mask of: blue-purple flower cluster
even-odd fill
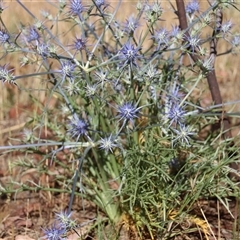
[[[9,65],[4,64],[6,65],[2,65],[2,67],[0,64],[0,80],[4,83],[6,82],[16,84],[15,81],[15,77],[11,72],[15,69],[10,69],[9,71],[8,66]]]
[[[172,131],[172,144],[173,146],[177,145],[188,146],[190,145],[190,141],[191,137],[197,133],[192,132],[192,131],[191,127],[187,125],[186,116],[188,111],[186,109],[187,105],[183,103],[182,98],[184,95],[180,90],[180,85],[178,85],[174,84],[169,90],[165,99],[165,118],[168,120],[167,123],[171,127]]]
[[[197,0],[193,0],[189,2],[188,2],[186,6],[186,13],[188,13],[190,15],[194,14],[194,13],[199,11],[200,6],[198,1]]]
[[[55,222],[53,223],[51,227],[43,229],[44,237],[47,240],[67,240],[66,235],[69,231],[77,228],[78,226],[75,221],[71,219],[72,212],[69,213],[65,211],[64,213],[63,211],[61,212],[56,214],[55,218]]]

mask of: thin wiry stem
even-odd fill
[[[74,198],[76,189],[77,182],[79,173],[82,171],[83,162],[86,157],[87,153],[91,150],[92,146],[89,147],[85,149],[83,154],[81,158],[79,159],[78,168],[75,173],[73,183],[72,190],[69,203],[68,206],[68,214],[70,214]],[[80,177],[81,179],[81,176]]]
[[[65,148],[69,148],[74,147],[72,148],[79,147],[87,147],[91,146],[91,147],[95,146],[93,142],[60,142],[56,142],[52,141],[54,142],[41,142],[33,144],[16,145],[8,146],[0,146],[0,150],[8,150],[17,149],[32,148],[46,146],[63,146],[63,150]]]

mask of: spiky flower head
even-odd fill
[[[0,29],[0,44],[9,43],[10,36],[6,31],[2,29],[1,31]]]
[[[181,102],[181,98],[182,98],[184,94],[181,92],[179,92],[180,88],[180,86],[176,84],[173,84],[169,89],[169,90],[167,94],[166,101],[168,101],[172,104],[171,105],[176,103],[180,103]]]
[[[155,2],[154,2],[152,6],[151,7],[151,8],[153,12],[158,14],[162,14],[163,10],[163,8],[162,8],[160,3],[157,1]]]
[[[105,150],[106,153],[110,151],[110,152],[114,152],[111,150],[119,145],[116,142],[116,138],[111,134],[110,136],[105,138],[101,138],[99,141],[99,148],[103,150]]]
[[[87,40],[82,38],[76,37],[75,38],[75,39],[72,45],[71,45],[74,50],[79,51],[86,50],[86,44]]]
[[[172,130],[175,134],[173,135],[173,139],[172,144],[173,146],[177,144],[180,144],[184,146],[188,146],[190,145],[189,142],[192,136],[197,134],[194,132],[192,132],[192,130],[190,126],[186,126],[185,124],[180,124],[179,127],[179,129],[172,129]]]
[[[66,232],[66,230],[64,226],[62,225],[57,225],[56,223],[54,224],[49,228],[43,229],[44,235],[45,233],[44,237],[48,240],[65,240],[65,238],[63,237]]]
[[[89,97],[93,97],[96,93],[98,85],[97,84],[91,85],[87,84],[87,86],[85,88],[86,92],[86,96]]]
[[[71,0],[70,3],[70,13],[73,15],[78,15],[82,13],[85,9],[85,7],[83,5],[81,0]]]
[[[79,87],[79,82],[69,81],[67,85],[66,84],[65,88],[70,96],[79,94],[81,89]]]
[[[172,123],[179,124],[180,124],[184,122],[184,117],[186,113],[186,112],[183,107],[178,104],[179,103],[173,103],[168,112],[167,116],[170,121],[170,125],[174,124]]]
[[[74,64],[70,61],[65,61],[67,62],[62,62],[62,65],[61,72],[64,77],[69,77],[72,81],[73,77],[73,73],[76,65]]]
[[[160,28],[162,29],[157,30],[155,34],[152,38],[154,38],[158,45],[158,49],[161,45],[167,45],[169,41],[168,34],[169,34],[167,30],[164,28]]]
[[[184,124],[180,124],[179,127],[180,128],[172,129],[172,130],[175,134],[173,136],[172,144],[173,146],[178,145],[186,146],[190,146],[190,141],[192,136],[196,135],[196,132],[193,132],[191,127]]]
[[[199,4],[197,0],[192,0],[191,2],[187,3],[186,8],[186,13],[188,13],[190,15],[194,14],[194,13],[199,11]]]
[[[159,73],[157,67],[154,65],[150,63],[148,69],[146,73],[145,73],[147,77],[151,80],[151,79],[159,77]]]
[[[40,12],[43,17],[49,19],[49,20],[53,20],[53,17],[50,12],[45,10],[41,10]]]
[[[134,119],[139,117],[139,114],[140,108],[135,105],[131,103],[127,102],[128,103],[125,103],[118,107],[117,112],[118,110],[118,117],[125,122],[126,122],[130,121],[132,124]]]
[[[145,9],[146,11],[150,11],[152,15],[154,14],[158,14],[159,17],[162,13],[163,12],[163,8],[162,8],[160,3],[158,2],[154,2],[152,5],[148,4],[145,5]]]
[[[38,44],[37,46],[37,50],[38,54],[42,56],[44,58],[50,55],[49,50],[49,46],[47,44],[43,43],[42,44]]]
[[[164,118],[170,120],[170,127],[174,122],[175,126],[176,124],[180,124],[184,122],[184,120],[186,112],[184,109],[185,108],[185,104],[183,107],[181,104],[182,98],[184,94],[181,92],[179,92],[180,87],[175,81],[169,88],[165,97],[165,113]]]
[[[23,134],[22,132],[23,136],[23,140],[26,142],[30,142],[34,136],[33,131],[29,129],[25,128],[23,130]]]
[[[200,46],[201,42],[200,36],[198,35],[194,35],[192,36],[190,35],[186,37],[187,39],[187,47],[191,47],[190,48],[194,53],[196,47],[197,48]]]
[[[219,30],[225,34],[227,33],[232,29],[233,25],[232,21],[230,20],[227,21],[221,24],[221,26]]]
[[[106,5],[105,1],[103,0],[96,0],[94,1],[97,7],[99,8]]]
[[[202,63],[202,65],[206,71],[207,72],[214,70],[214,65],[215,57],[214,55],[210,55],[210,57],[206,58]]]
[[[129,33],[129,32],[133,31],[134,32],[137,28],[139,25],[138,21],[132,14],[131,16],[127,18],[126,23],[124,26],[125,27],[125,31]]]
[[[239,46],[240,44],[240,34],[236,35],[234,35],[231,41],[231,44],[235,47]]]
[[[80,118],[75,114],[74,115],[69,125],[69,129],[68,132],[71,136],[73,138],[77,137],[77,141],[78,141],[80,137],[85,136],[89,137],[88,136],[88,127],[89,127],[87,123],[84,119]]]
[[[0,66],[0,81],[1,79],[3,83],[7,82],[16,84],[14,82],[15,76],[10,72],[14,70],[12,69],[8,70],[8,65],[6,64],[2,66]]]
[[[75,221],[71,219],[72,212],[68,213],[67,211],[61,211],[60,213],[56,213],[56,217],[55,217],[56,219],[61,225],[62,226],[67,230],[69,230],[73,229],[77,227],[77,225]]]
[[[183,35],[183,34],[180,29],[179,26],[172,26],[172,28],[170,32],[169,31],[169,35],[171,38],[182,39]]]
[[[67,5],[66,0],[58,0],[59,4],[60,10],[63,10],[66,6]]]
[[[28,29],[27,42],[31,43],[29,42],[35,41],[39,42],[40,38],[40,34],[38,32],[35,27],[31,27]]]
[[[138,48],[134,48],[134,44],[133,46],[130,42],[127,42],[127,43],[123,45],[122,49],[120,50],[119,55],[120,59],[124,61],[123,62],[124,67],[128,65],[133,66],[137,66],[136,61],[136,60],[140,58],[140,54],[139,56],[138,51],[142,48],[136,47]]]
[[[160,4],[159,1],[156,1],[151,5],[147,3],[143,5],[144,10],[145,14],[145,17],[147,21],[153,23],[157,21],[162,14],[163,13],[163,9]]]
[[[94,76],[97,78],[95,78],[97,82],[97,84],[101,85],[101,88],[104,88],[104,84],[108,81],[110,80],[108,79],[109,71],[107,69],[102,68],[98,70],[94,73]]]
[[[96,71],[94,74],[98,82],[103,82],[107,80],[107,77],[109,74],[108,70],[101,68],[101,69]]]

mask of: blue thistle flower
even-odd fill
[[[220,29],[219,30],[225,34],[229,32],[232,28],[233,27],[233,23],[229,20],[230,21],[227,21],[222,24],[221,25]]]
[[[183,97],[183,94],[179,92],[179,86],[175,85],[177,84],[175,83],[171,86],[165,98],[165,114],[166,118],[170,120],[170,125],[174,124],[173,123],[177,124],[181,124],[184,120],[184,119],[186,112],[183,106],[180,106],[182,95]]]
[[[187,37],[187,47],[191,47],[191,49],[194,53],[194,49],[199,47],[201,42],[201,40],[199,36],[199,35],[192,36],[190,35],[188,36]]]
[[[162,45],[167,45],[169,41],[168,34],[169,34],[168,31],[164,28],[160,28],[162,29],[157,30],[155,34],[152,38],[156,39],[155,40],[158,44],[158,48]]]
[[[55,217],[57,221],[61,224],[61,227],[62,225],[64,229],[69,230],[70,230],[77,227],[77,225],[75,221],[71,219],[72,212],[68,213],[67,211],[61,211],[60,213],[56,213],[56,217]]]
[[[150,64],[146,73],[145,73],[147,77],[151,80],[155,78],[158,78],[159,77],[159,73],[157,68],[155,67],[157,66],[155,66],[151,64]]]
[[[50,55],[49,52],[49,46],[47,44],[43,43],[42,44],[38,44],[37,47],[37,51],[39,54],[40,55],[44,58],[48,57]]]
[[[134,32],[139,25],[139,24],[136,18],[132,17],[134,16],[132,15],[126,20],[126,24],[124,26],[126,32],[129,33],[132,31]]]
[[[73,79],[73,73],[76,65],[71,62],[72,61],[68,61],[66,62],[62,62],[62,65],[61,72],[64,77],[64,78],[69,77],[72,81]]]
[[[214,70],[214,65],[215,57],[212,55],[210,55],[210,57],[205,59],[202,63],[202,65],[207,72]]]
[[[9,43],[10,36],[9,35],[6,31],[2,29],[1,31],[0,29],[0,43],[3,44],[5,43]]]
[[[155,17],[156,21],[160,15],[161,17],[162,11],[163,13],[163,8],[161,6],[159,2],[154,2],[153,5],[145,4],[145,11],[147,16],[147,20],[149,20],[149,16],[151,19],[154,15],[156,15]],[[151,15],[152,17],[150,17]]]
[[[197,0],[194,0],[192,1],[188,3],[187,2],[186,9],[186,13],[188,13],[190,15],[194,14],[194,13],[199,11],[199,4]]]
[[[81,90],[79,87],[79,82],[69,81],[67,85],[66,84],[65,88],[70,96],[79,94]]]
[[[183,98],[183,93],[180,93],[179,90],[179,86],[175,86],[177,85],[175,84],[169,89],[169,93],[167,93],[167,98],[166,98],[167,100],[166,101],[170,103],[171,106],[174,103],[180,103],[182,96]]]
[[[75,141],[78,141],[80,137],[85,136],[89,138],[88,135],[88,127],[89,127],[87,123],[84,119],[79,118],[75,113],[69,125],[69,129],[68,131],[72,138],[76,137],[78,139]]]
[[[44,237],[48,240],[65,240],[65,238],[63,237],[66,232],[66,231],[65,227],[61,225],[57,226],[56,224],[53,224],[52,227],[44,229],[43,228],[44,235],[45,233]]]
[[[108,75],[108,71],[107,70],[103,70],[101,67],[101,69],[96,71],[94,75],[96,76],[99,82],[102,82],[106,80]]]
[[[175,144],[175,142],[182,143],[180,144],[185,145],[189,146],[190,145],[189,142],[191,138],[191,136],[196,135],[196,133],[192,131],[190,127],[183,124],[180,124],[179,127],[179,129],[172,129],[172,131],[176,134],[173,138],[175,139],[172,141],[173,147]]]
[[[85,50],[86,48],[86,44],[87,40],[82,38],[75,37],[75,41],[74,42],[71,46],[72,46],[74,50],[79,51]]]
[[[27,41],[30,43],[30,42],[35,41],[39,42],[40,36],[40,35],[36,29],[35,27],[30,27],[28,31]]]
[[[103,0],[96,0],[94,1],[97,7],[100,8],[100,7],[105,6],[105,1]]]
[[[152,11],[157,14],[161,15],[163,11],[163,9],[158,1],[156,1],[156,3],[155,1],[151,7]]]
[[[15,77],[11,72],[11,71],[15,70],[13,69],[8,70],[7,66],[9,65],[6,64],[2,66],[0,66],[0,81],[1,79],[3,83],[7,82],[12,83],[14,83]]]
[[[95,75],[98,82],[98,84],[100,84],[103,89],[104,86],[104,82],[107,82],[108,80],[107,75],[108,77],[108,71],[103,69],[99,69],[101,70],[96,71],[94,75]]]
[[[142,48],[136,47],[138,48],[134,48],[134,44],[133,46],[130,42],[127,42],[122,48],[119,53],[119,55],[120,59],[124,61],[124,68],[126,65],[130,65],[132,67],[133,65],[137,67],[136,60],[140,58],[140,54],[139,56],[138,51]]]
[[[112,133],[109,137],[103,138],[100,139],[99,142],[100,145],[99,146],[100,149],[105,150],[106,153],[110,151],[111,152],[113,152],[112,149],[119,146],[118,145],[118,144],[115,143],[116,139],[116,138],[112,136]]]
[[[154,23],[159,20],[159,19],[163,12],[163,9],[160,4],[159,1],[155,1],[152,5],[150,5],[147,3],[144,4],[143,7],[145,15],[145,19],[149,22],[153,24]]]
[[[231,44],[235,47],[239,46],[240,44],[240,34],[238,35],[234,35],[231,41]]]
[[[71,0],[70,3],[70,13],[73,15],[77,15],[79,16],[85,9],[85,7],[83,5],[81,0]]]
[[[174,124],[172,123],[180,124],[184,121],[184,117],[186,113],[186,111],[177,103],[178,104],[174,104],[171,106],[167,115],[168,119],[170,119],[170,125]]]
[[[140,108],[137,108],[134,104],[130,103],[125,103],[120,106],[119,106],[117,110],[119,114],[118,113],[118,118],[119,116],[120,120],[124,120],[124,122],[130,121],[132,123],[135,118],[138,118]]]
[[[178,38],[178,39],[182,38],[183,35],[179,27],[180,26],[172,26],[172,28],[170,32],[169,31],[169,36],[172,38]]]
[[[91,85],[87,84],[87,86],[85,88],[86,92],[86,96],[89,97],[93,97],[96,93],[98,85],[97,84]]]

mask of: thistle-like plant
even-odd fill
[[[0,31],[0,45],[4,62],[0,67],[0,79],[4,84],[13,83],[23,90],[25,86],[24,81],[41,79],[41,86],[35,87],[45,92],[46,100],[39,102],[37,97],[32,97],[39,105],[38,109],[41,113],[32,115],[23,133],[22,144],[11,146],[2,146],[0,149],[24,149],[27,157],[31,154],[39,154],[44,148],[43,160],[51,159],[55,167],[61,167],[64,171],[58,179],[58,186],[47,191],[60,192],[61,188],[70,194],[68,210],[57,213],[52,227],[43,227],[43,234],[47,240],[66,239],[69,231],[74,231],[81,226],[72,217],[71,213],[75,198],[79,196],[93,202],[105,214],[105,218],[99,217],[96,224],[99,230],[103,225],[114,224],[114,233],[110,237],[98,230],[98,239],[115,239],[120,234],[118,226],[129,226],[129,231],[143,239],[171,239],[180,234],[185,217],[191,214],[192,206],[198,201],[198,197],[216,197],[221,200],[227,195],[218,189],[233,189],[233,195],[237,193],[234,182],[228,177],[228,172],[233,171],[229,164],[237,159],[238,154],[232,154],[225,149],[234,148],[234,143],[228,145],[231,140],[225,119],[232,113],[223,112],[215,76],[218,40],[222,38],[229,49],[218,56],[232,52],[236,53],[240,43],[240,34],[234,31],[235,25],[233,20],[221,21],[224,9],[236,4],[219,1],[209,4],[209,8],[203,11],[199,1],[193,0],[185,4],[182,0],[177,0],[177,8],[172,4],[168,5],[179,20],[168,29],[168,24],[162,24],[163,13],[167,11],[159,2],[138,2],[135,13],[120,19],[116,13],[123,11],[121,1],[113,8],[110,2],[100,1],[85,2],[80,0],[60,1],[50,5],[58,8],[57,14],[43,9],[42,14],[43,19],[38,19],[22,2],[18,0],[19,5],[35,20],[27,25],[18,24],[19,35],[8,31],[8,24],[3,22]],[[207,78],[215,105],[205,108],[201,107],[201,97],[196,94],[202,87],[202,80]],[[32,67],[32,71],[18,76],[18,63],[8,65],[4,58],[13,53],[18,54],[21,61],[21,67]],[[204,140],[197,134],[216,121],[223,123],[217,132],[208,131]],[[28,189],[34,191],[47,189],[40,183],[34,183],[35,188],[24,184],[18,191]],[[42,161],[35,167],[46,174],[52,174]],[[54,108],[49,107],[54,97],[58,100]],[[59,30],[64,21],[69,25],[63,31]],[[18,165],[25,167],[30,166],[24,161],[19,161]],[[212,36],[204,34],[205,29],[212,30]],[[184,58],[190,59],[189,64],[185,63]],[[0,12],[8,10],[0,6]],[[226,138],[225,142],[220,142],[221,137]],[[216,163],[216,157],[223,160]],[[48,140],[48,132],[53,133]],[[66,157],[60,159],[61,153]]]

